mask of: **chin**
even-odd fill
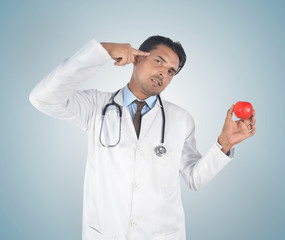
[[[161,93],[160,91],[152,91],[151,93],[150,91],[148,95],[151,96],[155,96]]]
[[[153,86],[150,86],[150,87],[142,89],[145,94],[145,95],[150,96],[155,96],[161,93],[163,91],[159,91],[156,87],[155,89]]]

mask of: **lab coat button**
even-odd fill
[[[136,222],[133,220],[131,220],[130,225],[134,227],[135,225],[136,227]]]
[[[139,187],[137,183],[133,183],[132,188],[135,192],[138,188]]]

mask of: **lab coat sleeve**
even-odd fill
[[[189,126],[191,126],[190,130],[187,135],[184,144],[182,155],[180,168],[180,172],[189,189],[197,191],[199,190],[212,180],[220,170],[226,166],[234,157],[235,148],[232,148],[228,156],[221,151],[216,142],[211,146],[206,155],[202,156],[199,152],[196,147],[195,130],[195,126],[192,116],[189,119]]]
[[[30,94],[29,99],[32,105],[40,111],[48,115],[56,118],[70,121],[85,131],[87,131],[90,118],[95,108],[95,100],[96,90],[92,89],[83,91],[75,90],[79,84],[93,75],[99,67],[104,65],[111,57],[102,45],[94,39],[92,39],[71,57],[65,60],[36,85]]]

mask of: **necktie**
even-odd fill
[[[137,138],[139,138],[140,129],[141,121],[141,111],[143,107],[146,103],[145,101],[140,101],[136,100],[133,102],[137,104],[137,110],[135,114],[133,119],[135,130],[136,130]]]

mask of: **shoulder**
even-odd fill
[[[165,110],[165,114],[168,115],[170,119],[176,119],[180,121],[180,122],[185,121],[189,124],[194,125],[194,120],[191,114],[186,110],[180,106],[171,102],[167,100],[162,99],[162,102]]]
[[[104,98],[108,98],[112,96],[113,93],[114,95],[114,92],[107,92],[96,89],[92,89],[94,92],[95,90],[95,92],[97,96],[97,97],[101,98],[99,97]]]
[[[180,106],[171,102],[166,100],[162,100],[163,105],[165,110],[165,113],[168,123],[172,125],[176,131],[177,132],[181,132],[184,136],[184,140],[188,137],[193,133],[195,129],[195,125],[194,120],[191,114],[186,110]]]

